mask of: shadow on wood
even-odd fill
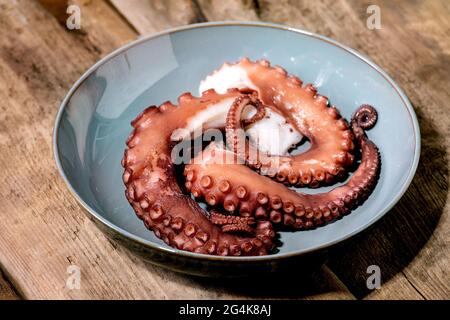
[[[314,264],[310,263],[307,265],[293,261],[289,272],[287,271],[254,275],[252,276],[235,278],[215,277],[202,277],[177,274],[171,271],[159,269],[163,272],[170,275],[171,281],[180,283],[180,287],[188,281],[194,288],[201,288],[219,299],[302,299],[355,299],[352,295],[327,267],[322,265],[323,259],[316,259]]]
[[[439,221],[445,206],[449,187],[448,182],[447,152],[445,148],[444,137],[438,132],[431,121],[422,113],[420,108],[415,108],[421,126],[422,142],[421,158],[417,172],[410,187],[396,206],[382,219],[371,228],[354,238],[330,250],[330,257],[329,266],[357,298],[363,298],[372,291],[367,288],[366,282],[369,275],[367,271],[368,266],[373,265],[380,266],[382,286],[398,273],[403,271],[418,254],[432,235]]]
[[[0,269],[0,300],[16,300],[21,299],[20,295],[6,277]]]

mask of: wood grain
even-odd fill
[[[55,12],[47,9],[46,4],[32,1],[0,1],[0,109],[0,163],[4,183],[0,185],[0,215],[2,219],[0,226],[0,264],[23,297],[30,299],[163,299],[265,298],[348,299],[354,298],[346,288],[326,266],[312,274],[295,278],[297,284],[286,290],[286,282],[293,282],[280,275],[263,285],[254,279],[247,279],[244,284],[238,281],[202,279],[176,274],[147,264],[127,250],[109,241],[81,209],[69,192],[58,174],[54,164],[51,147],[51,137],[54,118],[59,104],[73,82],[91,65],[103,55],[136,37],[135,30],[106,1],[88,1],[74,2],[81,6],[82,26],[81,31],[70,31],[65,28],[63,21],[54,17]],[[80,290],[72,290],[67,287],[68,269],[73,264],[81,269]]]
[[[446,88],[450,79],[449,38],[450,22],[447,18],[450,14],[448,1],[400,1],[395,3],[388,1],[314,1],[291,1],[289,8],[286,1],[265,1],[259,1],[260,15],[264,19],[308,29],[331,37],[363,52],[391,74],[404,89],[414,105],[419,118],[422,134],[422,147],[421,162],[416,176],[410,188],[398,205],[377,225],[355,240],[332,251],[329,266],[358,298],[384,298],[445,299],[450,298],[450,256],[449,245],[450,211],[448,185],[449,175],[450,129],[449,104],[450,92]],[[384,284],[381,289],[371,292],[366,288],[367,268],[371,264],[380,265]],[[369,4],[378,4],[381,10],[382,30],[370,30],[366,28],[367,8]]]
[[[450,5],[448,1],[370,1],[344,0],[339,1],[237,0],[224,1],[212,0],[152,0],[69,1],[81,6],[82,28],[78,31],[66,30],[60,0],[14,1],[0,0],[0,144],[0,163],[3,182],[0,186],[0,265],[16,288],[0,278],[0,298],[15,298],[17,290],[24,298],[84,298],[149,299],[269,298],[350,299],[354,297],[372,299],[450,299],[450,230],[450,199],[449,192],[450,142],[449,91],[447,87],[450,79]],[[58,105],[73,82],[93,63],[110,51],[142,35],[178,25],[204,21],[241,20],[263,20],[291,25],[329,36],[363,52],[392,75],[411,99],[419,118],[422,135],[422,158],[416,177],[402,200],[388,215],[373,227],[351,241],[332,249],[326,266],[312,274],[292,279],[285,275],[273,276],[263,285],[251,278],[241,282],[217,279],[202,279],[180,275],[146,264],[127,250],[109,241],[84,214],[59,177],[53,162],[51,147],[51,132]],[[366,286],[367,267],[373,264],[380,266],[382,274],[382,288],[371,292]],[[368,4],[376,4],[381,8],[382,30],[368,30],[366,26]],[[66,289],[67,267],[73,264],[81,268],[81,290]]]
[[[13,286],[1,271],[0,273],[0,300],[16,300],[20,299],[20,295],[16,292],[14,287]]]
[[[182,25],[206,21],[195,2],[188,0],[155,0],[151,1],[133,0],[111,0],[111,2],[116,8],[137,31],[142,35],[159,31],[169,28]]]
[[[331,37],[363,52],[392,75],[405,90],[415,107],[420,123],[422,135],[422,159],[416,176],[410,188],[398,205],[380,222],[355,240],[331,250],[329,266],[358,298],[427,299],[450,299],[449,204],[449,164],[450,140],[449,93],[448,86],[450,75],[450,41],[448,35],[450,31],[450,5],[448,1],[358,1],[354,0],[342,1],[321,0],[317,1],[263,0],[255,1],[235,0],[231,1],[197,0],[203,16],[210,20],[231,20],[236,19],[269,21],[302,28]],[[371,291],[366,287],[367,267],[374,264],[381,266],[383,285],[380,290]],[[367,9],[370,4],[378,5],[381,11],[382,30],[369,30],[366,25]],[[133,20],[133,15],[129,14],[127,18]]]
[[[214,0],[198,0],[197,2],[202,12],[206,18],[210,21],[235,20],[240,20],[255,21],[259,20],[257,10],[257,2],[250,0],[230,0],[226,1]]]

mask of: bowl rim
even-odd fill
[[[53,153],[57,168],[70,192],[81,205],[95,220],[114,232],[142,245],[166,254],[173,254],[193,259],[214,261],[263,262],[295,257],[323,249],[344,241],[363,231],[383,217],[402,197],[411,183],[418,166],[421,148],[420,127],[412,105],[404,92],[385,71],[366,56],[351,48],[341,43],[324,36],[304,30],[274,23],[246,21],[218,21],[192,24],[168,29],[141,37],[111,52],[92,65],[73,85],[62,101],[56,116],[53,132]],[[231,256],[215,256],[184,251],[144,239],[121,228],[105,218],[98,213],[82,199],[69,180],[62,166],[59,151],[58,138],[61,120],[67,105],[73,95],[84,81],[99,67],[116,56],[137,45],[156,38],[184,31],[202,28],[217,27],[228,27],[235,26],[269,28],[305,35],[325,42],[341,49],[357,57],[376,71],[385,79],[398,94],[409,114],[412,122],[415,140],[414,157],[407,178],[393,199],[373,218],[346,235],[311,248],[291,252],[260,256],[241,256],[237,257]]]

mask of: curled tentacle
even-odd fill
[[[247,126],[252,124],[256,122],[261,120],[266,115],[266,111],[264,106],[257,100],[257,95],[253,94],[249,95],[254,99],[248,102],[254,101],[255,102],[256,112],[254,115],[249,118],[246,118],[242,120],[244,126]]]
[[[378,149],[374,143],[368,139],[356,116],[368,107],[364,106],[357,110],[351,122],[361,154],[361,162],[352,176],[345,184],[325,193],[313,194],[307,194],[296,192],[264,176],[258,174],[244,165],[229,163],[232,152],[223,148],[216,144],[212,144],[206,149],[186,167],[186,172],[193,172],[197,179],[191,181],[192,188],[196,188],[198,197],[203,197],[205,193],[216,193],[218,203],[224,203],[229,196],[235,194],[240,189],[247,190],[245,197],[233,208],[232,212],[237,212],[244,207],[247,217],[249,212],[256,218],[269,219],[275,226],[283,224],[296,229],[302,229],[315,227],[345,215],[364,201],[370,194],[376,184],[380,167],[380,161]],[[214,177],[214,181],[206,191],[197,184],[203,175]],[[236,101],[236,105],[242,104],[252,100],[248,97],[239,97]],[[220,186],[225,183],[228,187],[225,192],[221,192]],[[236,138],[241,139],[241,135]],[[238,140],[235,144],[240,144]]]
[[[209,108],[226,99],[234,99],[241,94],[235,91],[221,96],[211,91],[206,93],[200,98],[195,98],[188,94],[181,96],[177,107],[168,102],[158,108],[152,107],[148,108],[132,122],[134,129],[128,140],[127,146],[122,163],[125,169],[123,179],[126,186],[125,195],[139,217],[143,220],[146,227],[152,230],[155,234],[169,245],[182,250],[208,254],[223,255],[257,255],[268,254],[272,248],[274,232],[270,222],[264,221],[258,221],[251,236],[243,236],[224,232],[221,228],[211,223],[207,215],[193,199],[183,193],[177,182],[174,165],[171,155],[173,144],[171,140],[175,129],[185,127],[188,120],[204,112]],[[201,186],[207,186],[204,178]],[[191,181],[196,178],[192,175]]]
[[[264,113],[264,107],[261,101],[254,95],[242,95],[237,97],[229,109],[226,120],[226,144],[237,156],[245,160],[247,163],[259,168],[265,165],[271,161],[265,153],[261,152],[245,138],[245,132],[243,126],[245,122],[241,121],[242,113],[246,107],[250,105],[256,108],[257,112],[252,120],[257,121],[260,117],[256,117],[256,115]]]
[[[377,120],[377,112],[372,106],[362,105],[352,117],[350,127],[335,108],[328,105],[328,98],[319,95],[312,85],[303,85],[297,77],[289,76],[281,67],[271,67],[267,61],[251,62],[247,58],[234,65],[245,74],[244,88],[229,89],[220,94],[212,90],[206,90],[198,99],[187,92],[179,97],[178,106],[167,102],[158,107],[148,107],[132,123],[134,129],[127,139],[127,146],[121,163],[124,168],[123,181],[126,187],[125,195],[139,217],[149,229],[170,246],[193,252],[221,255],[257,255],[268,254],[274,246],[275,228],[309,229],[343,216],[359,205],[369,196],[376,184],[380,167],[379,151],[375,144],[367,138],[365,131],[373,127]],[[312,148],[296,156],[271,154],[261,151],[245,137],[244,126],[253,126],[268,119],[272,111],[284,117],[290,124],[282,128],[293,128],[310,140]],[[175,166],[173,154],[175,143],[202,134],[208,128],[225,128],[227,134],[226,139],[231,151],[213,143],[198,154],[184,169],[185,187],[195,197],[204,199],[208,205],[220,208],[220,212],[212,211],[209,215],[190,197],[182,192],[175,174]],[[353,163],[355,147],[361,149],[361,164],[345,184],[325,193],[311,195],[297,192],[287,188],[282,184],[316,187],[323,183],[330,183],[345,173],[345,169]],[[256,108],[256,113],[252,116],[245,115],[244,109],[250,105]],[[247,164],[270,178],[261,175],[239,162],[241,157]]]
[[[362,105],[357,109],[352,117],[352,122],[356,122],[358,126],[365,130],[369,130],[374,127],[378,119],[378,114],[375,108],[367,104],[363,104],[365,105]]]
[[[236,74],[236,81],[227,81],[235,84],[240,88],[249,88],[258,94],[258,97],[265,106],[284,117],[293,128],[309,139],[311,146],[308,151],[295,155],[282,155],[265,153],[260,150],[258,154],[263,162],[252,159],[248,153],[252,153],[255,146],[250,145],[243,149],[246,153],[243,157],[249,165],[263,174],[285,184],[312,187],[317,187],[324,184],[330,184],[337,179],[341,179],[345,176],[346,170],[354,163],[354,138],[347,122],[340,115],[338,110],[333,106],[329,106],[328,98],[319,95],[312,84],[303,85],[300,79],[294,76],[289,76],[285,70],[280,67],[271,67],[269,62],[264,60],[253,62],[247,59],[243,59],[235,64],[225,64],[202,82],[202,89],[210,87],[219,87],[227,80],[220,78],[224,75],[231,77]],[[241,124],[239,120],[233,123],[229,122],[226,126],[227,130],[238,129]],[[274,141],[275,144],[284,144],[284,141]]]

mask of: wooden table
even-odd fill
[[[0,162],[1,166],[0,203],[0,263],[3,273],[0,277],[0,298],[116,298],[121,299],[222,298],[391,299],[450,299],[450,199],[449,195],[450,133],[450,2],[446,0],[436,1],[395,1],[323,0],[319,1],[241,0],[219,1],[203,0],[144,0],[74,1],[81,9],[81,30],[71,31],[65,28],[66,3],[57,0],[19,1],[0,0]],[[176,274],[147,264],[130,252],[107,239],[81,209],[64,184],[55,167],[52,154],[52,128],[59,104],[74,81],[90,66],[110,51],[143,35],[184,24],[227,19],[268,21],[299,27],[331,37],[364,53],[386,70],[400,84],[412,101],[420,121],[422,136],[422,156],[416,177],[404,197],[390,213],[373,227],[352,241],[331,249],[327,264],[312,274],[293,278],[278,276],[264,285],[250,279],[244,282],[216,279],[203,279]],[[380,265],[382,278],[381,290],[371,290],[366,287],[368,265]],[[374,3],[381,8],[381,29],[370,30],[366,27],[367,7]],[[79,266],[81,271],[81,286],[79,290],[70,290],[66,285],[69,265]]]

